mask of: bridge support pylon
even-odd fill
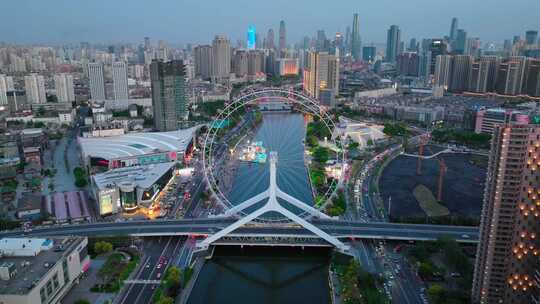
[[[277,160],[277,152],[272,151],[270,154],[270,184],[268,189],[228,210],[225,213],[226,216],[231,216],[244,210],[263,200],[267,200],[263,206],[214,234],[209,236],[197,245],[199,248],[208,248],[211,244],[235,230],[263,215],[270,212],[276,212],[282,215],[303,227],[334,246],[341,252],[345,253],[349,251],[349,246],[345,244],[337,238],[327,233],[298,215],[285,208],[278,202],[277,198],[283,199],[291,204],[315,217],[326,219],[331,217],[295,198],[279,189],[277,182],[276,168]]]

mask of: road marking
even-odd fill
[[[148,280],[141,279],[137,280],[125,280],[124,283],[127,284],[160,284],[161,282],[161,280]]]
[[[168,238],[166,245],[161,252],[161,253],[157,261],[155,262],[157,262],[160,260],[164,253],[168,248],[172,239],[173,238]],[[139,292],[134,302],[135,303],[128,303],[131,304],[138,303],[138,301],[140,297],[143,293],[145,289],[146,285],[139,291]],[[153,267],[150,273],[149,278],[153,278],[152,277],[154,273],[157,269],[156,267]],[[132,286],[134,286],[133,284]]]

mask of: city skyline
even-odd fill
[[[167,40],[174,44],[193,43],[207,43],[217,34],[225,35],[233,41],[240,39],[245,40],[245,28],[251,24],[265,32],[271,28],[278,32],[280,19],[287,23],[287,44],[297,43],[306,35],[313,36],[319,28],[329,33],[338,32],[344,33],[354,13],[359,13],[361,41],[380,43],[386,40],[386,29],[392,24],[398,25],[402,31],[404,40],[412,38],[440,38],[448,33],[452,18],[457,17],[461,28],[465,28],[471,37],[480,37],[482,41],[499,43],[516,35],[524,36],[527,29],[540,29],[540,20],[535,14],[540,8],[540,3],[532,0],[520,0],[510,3],[499,0],[471,4],[463,0],[434,5],[426,0],[416,0],[414,5],[385,0],[377,3],[357,3],[348,0],[337,3],[320,3],[314,6],[312,2],[302,1],[291,3],[280,0],[271,4],[263,4],[240,0],[224,4],[212,2],[202,3],[165,1],[158,7],[149,6],[146,2],[138,0],[129,2],[119,1],[110,4],[100,0],[89,3],[79,1],[75,3],[64,1],[54,2],[56,10],[50,10],[51,3],[26,0],[4,3],[5,10],[11,12],[2,20],[11,26],[0,29],[3,42],[29,44],[49,44],[72,43],[83,41],[98,42],[138,42],[144,35]],[[510,24],[498,21],[503,18],[521,21]],[[251,14],[239,14],[238,6]],[[492,27],[497,20],[497,30]],[[93,19],[87,16],[100,16]],[[50,15],[42,15],[44,11]],[[120,16],[119,11],[125,11]]]

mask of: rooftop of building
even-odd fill
[[[106,137],[98,137],[78,138],[78,142],[81,148],[82,153],[84,157],[93,157],[107,159],[115,159],[149,154],[159,152],[164,152],[173,151],[182,152],[186,150],[196,131],[200,126],[168,132],[146,132],[130,133],[121,135]]]
[[[0,257],[0,264],[8,265],[13,264],[16,270],[15,276],[8,280],[0,280],[0,294],[27,294],[46,274],[55,264],[62,260],[62,257],[70,253],[82,242],[84,238],[76,237],[69,237],[65,238],[53,238],[43,239],[21,238],[1,239],[0,244],[5,244],[9,243],[12,246],[32,243],[27,240],[35,240],[35,246],[41,246],[41,242],[52,242],[51,249],[41,251],[35,256],[9,256]]]
[[[170,169],[175,166],[175,162],[167,162],[165,163],[160,163],[148,165],[127,167],[113,169],[103,173],[96,174],[92,177],[97,188],[101,190],[113,187],[122,183],[132,183],[137,187],[145,189],[150,187]]]
[[[43,197],[41,194],[37,194],[29,192],[25,192],[19,200],[18,205],[17,211],[21,211],[32,210],[41,209],[43,204]]]

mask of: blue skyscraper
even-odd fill
[[[248,27],[247,36],[247,48],[250,49],[255,49],[256,47],[256,29],[254,26],[250,26]]]
[[[400,53],[401,35],[399,27],[396,25],[392,25],[388,31],[387,34],[386,57],[386,61],[389,62],[396,62],[397,56]]]

